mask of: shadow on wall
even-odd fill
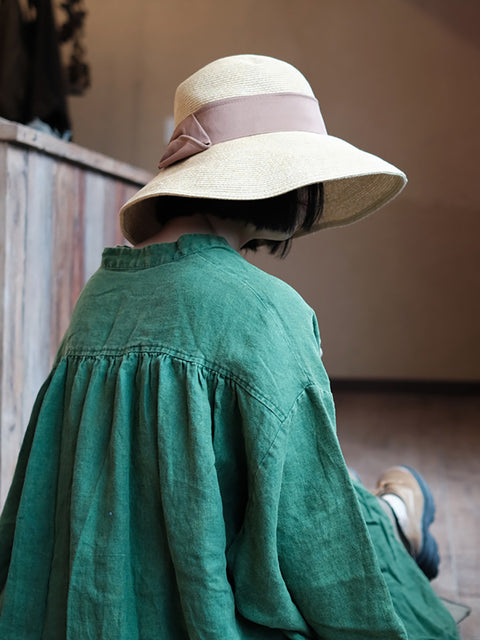
[[[478,26],[480,23],[480,4],[475,0],[458,0],[455,3],[450,0],[405,0],[406,2],[427,13],[451,31],[457,33],[462,39],[466,39],[477,47],[480,47],[480,34]]]

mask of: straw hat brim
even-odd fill
[[[121,230],[129,242],[139,243],[161,228],[161,224],[157,219],[158,203],[154,203],[153,198],[168,195],[229,200],[244,200],[269,198],[313,183],[324,182],[324,208],[322,216],[312,231],[351,223],[375,211],[397,195],[407,183],[406,175],[393,165],[334,136],[303,132],[275,132],[236,139],[214,145],[208,149],[164,169],[125,203],[120,212]]]

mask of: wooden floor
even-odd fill
[[[467,393],[408,390],[362,390],[333,385],[337,414],[338,433],[347,463],[358,472],[366,487],[372,489],[381,471],[394,464],[407,464],[418,469],[429,483],[437,503],[437,515],[432,531],[439,543],[441,555],[440,576],[431,584],[439,595],[469,605],[473,613],[459,626],[462,640],[480,640],[480,394],[471,391]]]

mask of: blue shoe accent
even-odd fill
[[[419,485],[424,498],[424,505],[422,517],[422,546],[418,554],[415,558],[417,564],[429,580],[433,580],[438,574],[440,559],[437,542],[428,530],[434,520],[435,514],[435,506],[432,494],[426,482],[420,474],[414,469],[406,465],[402,465],[412,473]]]

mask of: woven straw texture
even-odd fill
[[[305,185],[323,182],[325,193],[324,211],[320,221],[311,231],[350,223],[376,210],[398,194],[406,183],[406,175],[396,167],[373,155],[365,152],[334,136],[298,131],[279,132],[248,136],[220,143],[164,169],[122,207],[120,214],[122,230],[126,238],[133,243],[143,241],[160,228],[161,223],[157,221],[152,198],[167,195],[233,200],[262,199],[278,195]],[[288,92],[313,96],[312,89],[303,75],[290,64],[264,56],[243,55],[222,58],[202,68],[178,86],[175,98],[175,125],[204,105],[214,101],[238,96]],[[161,201],[156,209],[161,211]]]

